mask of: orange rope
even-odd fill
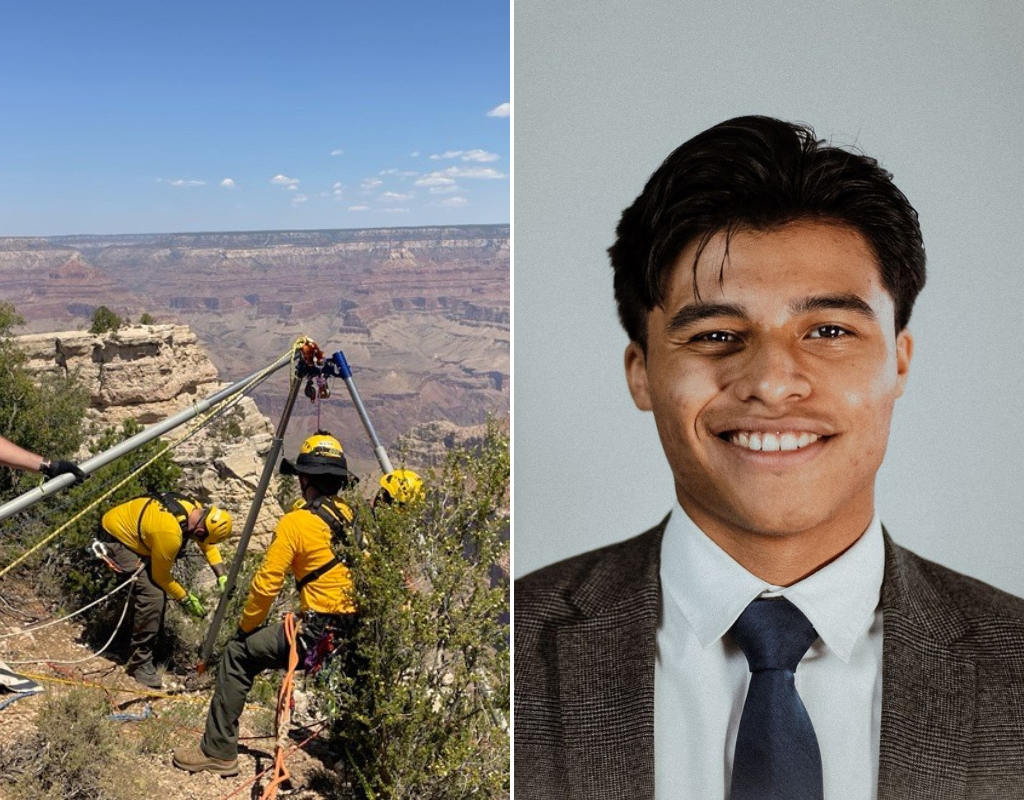
[[[271,767],[269,767],[259,773],[238,786],[220,800],[229,800],[244,789],[253,784],[270,771]],[[286,755],[290,755],[302,748],[320,734],[326,726],[326,722],[304,740],[290,749]]]
[[[298,653],[296,637],[296,623],[294,614],[290,612],[285,615],[283,623],[286,636],[290,647],[287,672],[282,682],[278,697],[275,722],[277,738],[275,752],[274,776],[262,794],[260,800],[272,800],[276,798],[278,786],[291,777],[285,763],[287,754],[288,734],[291,712],[291,700],[294,687],[294,678],[298,663]]]

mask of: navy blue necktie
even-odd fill
[[[731,800],[823,800],[823,781],[820,751],[811,721],[795,687],[795,671],[800,660],[817,637],[814,627],[801,611],[784,598],[755,600],[747,607],[730,630],[731,636],[745,654],[752,673],[738,731],[732,775]]]

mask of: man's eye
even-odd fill
[[[739,341],[738,337],[732,333],[724,331],[711,331],[694,336],[692,341],[697,342],[722,343],[734,343]]]
[[[850,331],[838,325],[821,325],[811,331],[808,338],[834,339],[849,335]]]

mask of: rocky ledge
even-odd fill
[[[31,334],[18,337],[19,345],[28,357],[27,369],[35,373],[64,372],[79,376],[91,395],[87,418],[100,432],[131,417],[144,425],[160,421],[223,388],[216,368],[190,328],[179,324],[129,326],[114,332],[96,335],[80,331]],[[174,450],[174,459],[183,469],[181,490],[228,509],[235,516],[240,530],[273,439],[273,425],[247,396],[234,407]],[[279,486],[275,475],[253,531],[260,541],[266,541],[282,511],[275,496]],[[164,436],[164,441],[173,441],[189,430],[189,422]]]

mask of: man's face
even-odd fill
[[[684,248],[667,279],[664,305],[651,310],[647,324],[647,355],[633,342],[626,351],[627,381],[638,408],[652,410],[683,509],[716,541],[850,529],[858,536],[872,519],[875,475],[884,457],[894,401],[903,391],[912,351],[909,332],[894,333],[894,303],[881,281],[875,256],[865,237],[850,227],[803,220],[769,232],[739,230],[732,235],[719,284],[725,245],[724,233],[711,238],[697,269],[698,300],[694,292],[693,261],[696,243]]]

